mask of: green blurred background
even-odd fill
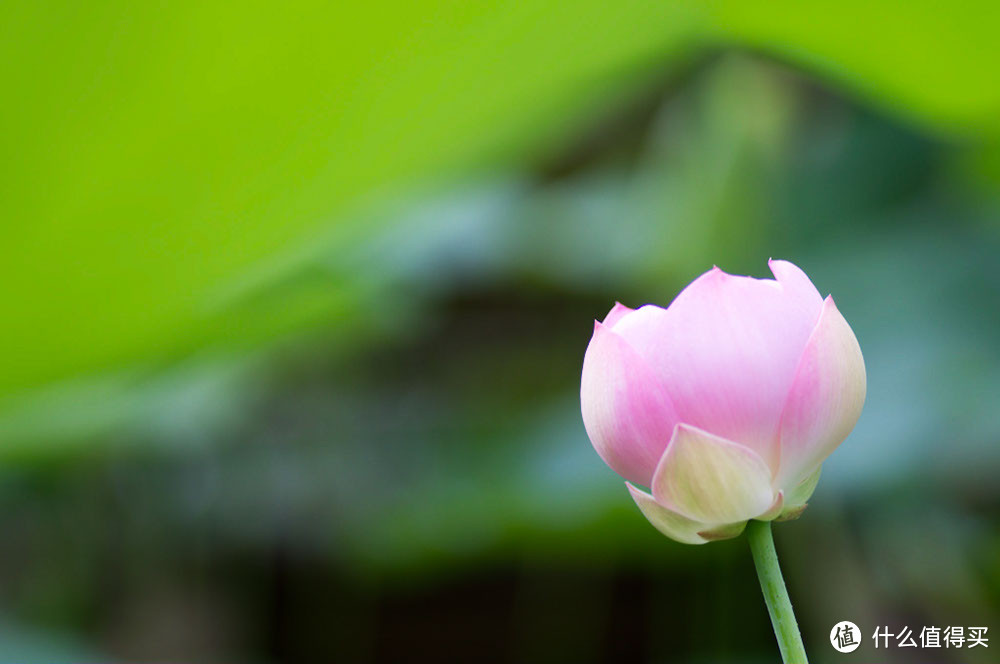
[[[681,287],[710,266],[763,277],[769,256],[799,263],[852,323],[867,359],[869,400],[856,430],[829,461],[805,517],[775,528],[786,575],[813,662],[844,661],[827,642],[832,624],[848,618],[866,632],[853,661],[973,663],[996,661],[991,650],[873,650],[874,626],[997,626],[1000,609],[1000,95],[1000,4],[954,2],[684,3],[576,1],[535,3],[425,1],[393,4],[3,3],[0,7],[0,203],[4,220],[0,246],[0,660],[14,662],[774,662],[777,651],[744,539],[687,548],[657,535],[589,445],[579,414],[579,372],[592,325],[614,302],[667,304]]]

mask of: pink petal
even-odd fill
[[[634,310],[620,303],[616,302],[613,308],[609,312],[602,322],[603,325],[609,328],[613,329],[616,323],[627,314],[633,312]]]
[[[782,288],[790,306],[797,308],[803,318],[816,320],[821,312],[823,301],[823,297],[803,270],[791,262],[778,259],[769,259],[768,264],[769,268]]]
[[[782,417],[780,432],[781,455],[778,486],[790,489],[807,477],[848,435],[859,418],[866,395],[866,372],[859,344],[849,325],[837,309],[832,297],[828,297],[824,303],[822,314],[811,335],[798,365],[794,381],[789,393]]]
[[[638,355],[622,338],[605,325],[595,322],[595,331],[585,355],[581,385],[581,402],[584,424],[593,445],[604,461],[624,478],[641,485],[648,485],[670,437],[677,418],[667,392]]]
[[[649,304],[618,320],[614,330],[635,349],[664,384],[681,421],[742,444],[756,451],[775,469],[778,461],[777,435],[781,413],[801,355],[822,308],[822,298],[803,272],[787,261],[771,261],[771,267],[778,280],[733,276],[715,268],[699,277],[679,294],[667,310]]]
[[[778,497],[771,485],[771,469],[759,455],[748,448],[685,424],[678,424],[668,447],[655,472],[651,487],[653,495],[661,505],[695,521],[720,524],[742,521],[765,514]]]

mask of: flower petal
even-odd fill
[[[585,355],[581,383],[581,402],[584,424],[591,441],[600,456],[614,470],[626,479],[642,485],[649,485],[654,471],[666,447],[677,418],[667,392],[638,355],[621,337],[601,323],[595,323],[595,331]]]
[[[756,519],[762,521],[770,521],[775,519],[785,511],[785,503],[783,491],[778,491],[777,496],[767,511],[762,514],[757,516]]]
[[[680,515],[658,504],[653,496],[626,481],[627,487],[638,507],[650,523],[662,533],[673,540],[687,544],[704,544],[709,540],[699,535],[699,531],[706,531],[712,529],[711,525],[697,522]]]
[[[739,536],[745,529],[748,521],[741,521],[736,523],[720,525],[706,530],[699,531],[698,535],[709,541],[715,541],[729,539]]]
[[[762,458],[751,449],[685,424],[677,424],[674,434],[655,472],[651,487],[653,495],[659,503],[691,519],[708,523],[729,523],[746,520],[765,513],[776,499],[776,493],[771,487],[771,470]]]
[[[614,306],[606,316],[602,323],[605,326],[613,329],[617,322],[626,315],[634,311],[634,310],[618,302],[616,302]]]
[[[799,518],[808,506],[808,503],[804,503],[797,507],[785,509],[774,521],[779,522],[791,521]]]
[[[806,317],[815,321],[821,311],[823,298],[815,286],[803,270],[789,261],[772,259],[768,263],[769,268],[782,288],[785,294],[802,313]]]
[[[778,462],[778,430],[781,414],[800,357],[822,309],[822,300],[802,271],[785,261],[771,261],[777,280],[733,276],[714,268],[687,286],[666,310],[649,304],[618,320],[614,329],[644,358],[666,388],[681,421],[752,448],[775,469]]]
[[[782,511],[783,513],[804,507],[810,499],[818,484],[820,477],[822,465],[820,465],[812,472],[790,490]]]
[[[859,418],[866,395],[866,376],[864,362],[858,342],[850,327],[836,307],[832,297],[828,297],[824,303],[823,311],[810,337],[800,360],[782,415],[780,430],[781,451],[777,487],[790,488],[798,484],[824,460],[848,435]]]

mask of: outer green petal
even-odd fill
[[[788,497],[785,501],[780,513],[775,520],[781,521],[791,520],[799,517],[805,509],[808,501],[817,486],[821,472],[821,466],[818,466],[815,471],[810,474],[790,491]]]
[[[654,527],[669,538],[684,544],[703,544],[710,540],[699,535],[699,531],[709,531],[715,526],[694,521],[678,514],[658,504],[652,495],[626,482],[627,487],[637,505],[643,514]]]
[[[783,493],[784,492],[778,491],[777,496],[772,504],[766,512],[756,517],[757,520],[764,521],[770,521],[779,517],[785,510],[785,501]]]
[[[821,474],[822,466],[820,465],[787,493],[784,505],[785,509],[799,507],[805,504],[810,498],[818,484]]]
[[[714,524],[725,524],[743,521],[765,513],[775,501],[776,494],[771,485],[771,469],[757,453],[744,446],[684,424],[677,424],[670,442],[656,469],[651,488],[657,502],[672,509],[691,520]]]
[[[707,530],[699,531],[699,535],[709,541],[714,541],[734,538],[742,534],[747,524],[746,520],[736,523],[720,525]]]

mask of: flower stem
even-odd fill
[[[770,521],[750,520],[746,530],[758,577],[784,664],[808,664],[805,650],[781,572],[773,540]]]

